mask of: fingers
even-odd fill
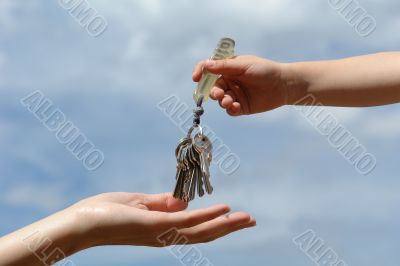
[[[227,109],[235,102],[235,97],[234,93],[230,90],[228,90],[227,92],[226,90],[224,97],[219,101],[222,108]]]
[[[214,74],[217,74],[233,76],[239,76],[243,74],[248,70],[252,63],[244,57],[239,56],[232,59],[212,60],[205,60],[201,61],[195,66],[193,71],[192,76],[193,81],[197,82],[201,79],[203,68]]]
[[[226,111],[229,115],[234,116],[238,116],[243,114],[244,113],[243,110],[241,103],[237,102],[236,100],[236,96],[231,91],[227,91],[222,97],[219,101],[220,106],[224,109],[226,109]]]
[[[225,230],[221,230],[215,234],[198,240],[197,241],[192,243],[204,243],[209,242],[215,240],[224,236],[240,230],[256,226],[256,220],[253,218],[251,218],[249,222],[243,224],[239,224],[235,226],[226,228]]]
[[[148,209],[153,211],[170,212],[174,212],[181,211],[187,208],[188,204],[180,200],[173,197],[171,193],[161,193],[163,194],[145,195],[143,199],[143,203]]]
[[[232,116],[237,116],[243,114],[241,104],[236,100],[238,100],[236,95],[235,92],[228,88],[226,81],[223,79],[219,79],[216,84],[211,91],[210,96],[212,99],[218,101],[221,107],[227,110],[227,113]]]
[[[229,115],[234,116],[238,116],[243,114],[243,112],[241,104],[238,102],[233,102],[231,106],[229,106],[226,110]]]
[[[215,87],[211,90],[210,97],[214,100],[215,100],[219,101],[223,99],[225,92],[224,90],[219,87]]]
[[[192,78],[194,82],[196,82],[200,81],[202,74],[203,66],[205,62],[206,61],[200,61],[194,68],[192,75]]]
[[[228,90],[226,91],[225,91],[223,96],[222,99],[219,99],[219,103],[222,108],[225,109],[228,114],[232,116],[238,116],[244,114],[241,103],[237,100],[237,97],[234,91],[232,90]]]
[[[229,206],[222,204],[218,204],[220,205],[215,205],[207,208],[190,211],[186,211],[169,214],[165,219],[165,226],[174,226],[178,228],[185,228],[192,227],[205,222],[210,221],[220,216],[229,212],[230,210]]]
[[[249,67],[249,64],[245,62],[240,60],[240,58],[236,58],[232,59],[212,60],[208,60],[204,62],[203,67],[209,71],[210,72],[216,74],[227,75],[232,76],[241,75],[246,72],[246,71]]]
[[[196,226],[190,228],[186,228],[179,230],[179,233],[184,236],[190,244],[197,243],[201,243],[208,242],[238,230],[245,228],[250,227],[255,225],[255,219],[251,218],[249,214],[241,212],[237,212],[229,215],[219,217],[215,219]]]
[[[210,97],[214,100],[220,101],[221,100],[222,100],[225,94],[225,92],[228,88],[226,81],[225,82],[224,78],[219,78],[216,82],[210,93]]]
[[[244,114],[242,106],[236,93],[240,93],[239,94],[243,100],[242,92],[241,94],[240,91],[239,85],[229,80],[230,79],[226,76],[217,80],[216,84],[212,89],[210,93],[210,98],[219,102],[220,106],[225,109],[229,115],[234,116],[238,116]],[[202,61],[196,65],[193,71],[193,80],[197,82],[200,80],[203,68],[205,68],[211,72],[219,74],[223,74],[233,76],[242,74],[250,67],[246,60],[242,60],[238,57],[234,59],[218,60],[210,60]]]
[[[239,102],[240,96],[243,100],[243,94],[240,87],[235,83],[231,81],[222,78],[218,79],[215,85],[211,91],[210,96],[212,99],[218,101],[221,107],[225,109],[229,115],[234,116],[238,116],[244,114],[241,103]],[[236,95],[239,94],[239,98],[238,95]]]

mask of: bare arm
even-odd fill
[[[65,212],[60,212],[1,238],[0,239],[0,265],[4,266],[21,265],[28,265],[37,266],[51,265],[57,261],[65,259],[68,256],[80,250],[85,248],[85,243],[79,237],[79,233],[74,231],[74,216]]]
[[[286,65],[288,73],[290,86],[292,91],[289,103],[294,103],[307,94],[311,94],[316,97],[317,101],[328,106],[350,106],[359,107],[383,105],[396,103],[400,102],[400,52],[387,52],[338,60],[314,62],[294,63]]]
[[[284,105],[305,104],[301,99],[311,94],[317,100],[313,103],[319,103],[329,106],[351,106],[358,107],[391,104],[400,102],[400,52],[388,52],[337,60],[290,63],[280,63],[254,56],[239,56],[233,59],[212,61],[208,60],[200,62],[195,68],[193,74],[193,81],[200,81],[203,66],[212,73],[223,75],[211,92],[211,98],[218,101],[222,108],[226,109],[228,113],[233,116],[251,114],[268,111]]]
[[[160,247],[170,245],[191,244],[208,242],[238,230],[254,226],[257,222],[246,213],[238,212],[225,216],[229,211],[229,206],[222,204],[202,209],[185,211],[187,204],[172,197],[170,193],[151,195],[136,193],[106,193],[86,199],[64,210],[6,236],[0,238],[0,266],[17,266],[21,265],[38,266],[50,265],[58,261],[65,260],[62,265],[74,265],[65,258],[74,253],[87,248],[104,245],[128,245]]]

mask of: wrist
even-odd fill
[[[73,254],[90,247],[90,243],[88,242],[88,238],[86,237],[87,231],[84,226],[81,226],[84,221],[81,221],[74,208],[70,207],[51,216],[50,215],[48,225],[49,231],[49,237],[54,239],[50,239],[55,247],[60,249],[64,254],[67,257]]]
[[[69,238],[74,244],[68,247],[72,254],[95,246],[98,246],[101,241],[98,239],[98,235],[96,231],[97,224],[95,221],[95,216],[91,211],[86,208],[78,206],[79,203],[64,210],[67,218],[66,227],[69,234]]]
[[[8,261],[19,265],[49,265],[61,260],[87,247],[85,243],[85,239],[76,227],[77,222],[76,215],[68,209],[66,209],[43,219],[35,223],[25,227],[7,236],[5,242],[9,246],[5,245],[6,255],[2,254],[2,260]],[[14,254],[9,257],[7,259],[7,254]]]
[[[60,238],[61,240],[60,245],[64,248],[65,256],[69,256],[82,250],[88,248],[88,244],[85,236],[86,232],[81,228],[79,218],[74,209],[69,208],[59,213],[60,215],[60,219],[64,219],[64,222],[60,229]]]
[[[306,78],[303,71],[304,63],[282,63],[282,80],[284,80],[284,88],[286,97],[285,105],[294,105],[307,95],[309,90],[310,85],[310,81]]]

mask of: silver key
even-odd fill
[[[187,165],[186,161],[185,156],[187,145],[191,144],[193,139],[189,138],[184,138],[179,141],[179,142],[176,148],[175,153],[177,160],[176,186],[173,194],[175,198],[180,198],[184,196],[185,192],[184,188],[187,178]]]
[[[211,157],[212,145],[210,140],[201,132],[197,134],[192,138],[189,133],[189,135],[178,142],[175,152],[177,162],[176,185],[174,191],[174,197],[178,198],[186,202],[188,202],[194,199],[196,192],[201,197],[206,193],[211,194],[213,190],[209,180],[210,176],[209,165],[211,161]],[[190,134],[193,130],[192,128],[189,132]]]
[[[213,190],[213,187],[212,187],[210,182],[209,163],[205,156],[206,155],[202,152],[200,155],[201,163],[201,167],[203,179],[203,181],[205,185],[206,192],[209,194],[211,194]]]
[[[199,153],[200,163],[201,167],[202,177],[207,193],[210,194],[212,193],[213,189],[210,182],[210,175],[209,166],[211,162],[212,156],[211,157],[212,151],[212,144],[208,137],[202,134],[198,133],[199,134],[196,134],[193,140],[193,144],[196,148]]]

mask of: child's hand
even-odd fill
[[[234,116],[252,114],[271,110],[287,104],[287,82],[284,77],[283,68],[283,64],[278,63],[254,56],[239,56],[233,59],[221,60],[209,60],[203,61],[197,64],[193,72],[193,79],[196,83],[200,80],[203,67],[213,74],[221,74],[222,76],[217,82],[215,87],[212,89],[210,97],[215,100],[218,100],[222,108],[226,109],[228,114]]]

